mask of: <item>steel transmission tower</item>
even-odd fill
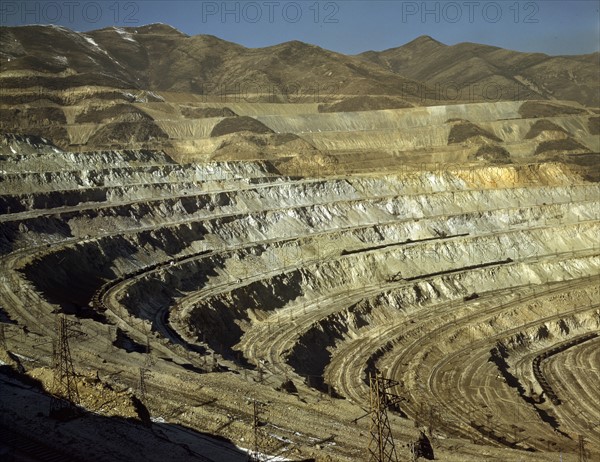
[[[585,448],[585,443],[583,435],[579,435],[578,438],[578,444],[579,462],[587,462],[587,460]]]
[[[397,462],[398,458],[391,430],[387,413],[387,408],[401,401],[399,397],[388,392],[389,389],[397,385],[398,382],[385,378],[382,373],[379,373],[370,375],[370,413],[371,417],[370,432],[370,439],[368,449],[368,462]]]
[[[66,317],[62,314],[58,320],[57,331],[58,329],[58,341],[54,344],[53,359],[54,376],[53,381],[53,392],[54,396],[51,403],[50,414],[59,417],[65,417],[77,410],[76,406],[80,401],[72,359],[69,344],[69,328]]]
[[[263,439],[259,428],[261,425],[260,419],[261,409],[264,404],[254,399],[253,402],[253,449],[248,459],[251,462],[262,462]]]
[[[146,370],[140,366],[139,371],[139,384],[138,384],[140,396],[140,400],[145,404],[147,391],[145,377]]]

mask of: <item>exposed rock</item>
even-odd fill
[[[451,130],[448,136],[448,145],[462,143],[474,138],[483,138],[498,142],[502,141],[496,136],[490,133],[468,120],[458,120],[452,122]]]
[[[234,133],[247,131],[248,132],[259,134],[272,133],[273,131],[263,124],[255,119],[247,116],[240,117],[228,117],[219,122],[212,130],[210,134],[211,137],[216,137]]]

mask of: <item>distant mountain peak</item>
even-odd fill
[[[286,48],[299,49],[321,49],[321,48],[315,45],[298,40],[290,40],[292,41],[283,42],[276,45],[271,46],[273,47]]]
[[[392,52],[399,51],[412,50],[416,48],[430,48],[445,47],[449,46],[445,44],[436,40],[430,36],[426,35],[422,35],[403,45],[386,49],[381,52],[373,51],[373,50],[361,53],[361,55],[370,56],[374,54]]]
[[[402,46],[378,52],[374,51],[349,56],[296,40],[260,48],[250,48],[209,35],[189,36],[166,24],[155,23],[136,27],[108,28],[79,34],[61,26],[1,27],[0,42],[3,69],[26,76],[15,80],[15,85],[26,87],[37,85],[51,88],[89,85],[205,94],[218,88],[235,88],[240,82],[255,81],[264,88],[289,82],[302,82],[304,92],[315,94],[322,91],[315,85],[335,85],[335,95],[381,95],[398,96],[410,103],[423,104],[430,94],[422,89],[441,88],[441,93],[433,96],[437,102],[445,99],[445,88],[464,88],[477,94],[462,93],[461,97],[471,100],[488,99],[483,89],[500,88],[499,97],[514,99],[565,99],[592,106],[598,106],[597,77],[599,53],[579,56],[554,57],[538,54],[516,52],[487,45],[471,44],[446,45],[427,35],[421,36]]]
[[[162,23],[150,23],[152,24],[142,25],[144,26],[124,28],[129,31],[135,30],[138,33],[154,34],[165,35],[171,35],[188,36],[177,29],[169,25]]]
[[[436,40],[430,36],[426,35],[422,35],[409,42],[403,46],[416,45],[433,44],[441,46],[446,46],[445,44]]]

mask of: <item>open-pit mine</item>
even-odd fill
[[[418,95],[351,92],[352,81],[325,101],[273,101],[273,94],[244,101],[234,95],[205,95],[164,81],[137,88],[121,74],[96,82],[77,67],[83,59],[74,51],[41,59],[27,41],[28,28],[3,29],[3,53],[12,59],[1,71],[0,130],[0,367],[3,450],[17,460],[178,461],[314,460],[334,462],[431,459],[453,462],[590,461],[600,457],[600,269],[599,112],[591,104],[539,94],[517,101],[442,101],[421,106]],[[57,28],[37,28],[37,35],[53,34],[53,47],[91,47],[86,53],[96,62],[114,56],[120,66],[143,67],[124,60],[128,46],[149,47],[141,35],[162,35],[161,55],[176,41],[192,40],[160,27],[148,30],[102,30],[88,36]],[[385,71],[363,57],[350,57],[377,76]],[[376,458],[379,450],[392,448],[397,459]],[[198,53],[213,53],[214,37]],[[390,72],[385,84],[392,86],[399,76]],[[292,54],[304,45],[291,43]]]

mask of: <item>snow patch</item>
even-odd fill
[[[72,32],[67,28],[66,27],[54,24],[50,24],[46,26],[49,27],[60,30],[66,32],[70,32],[68,33]],[[34,26],[36,25],[31,25]]]
[[[137,99],[137,97],[131,93],[127,92],[122,92],[123,96],[124,96],[128,99],[134,102],[138,102]]]
[[[279,456],[270,456],[266,454],[260,453],[254,453],[254,451],[249,449],[244,448],[239,446],[236,446],[239,450],[248,453],[246,454],[251,454],[254,456],[255,460],[263,461],[276,462],[289,462],[292,460]]]
[[[269,436],[277,440],[288,444],[292,444],[294,442],[289,439],[275,434],[269,434]]]
[[[85,35],[83,35],[83,37],[88,43],[97,48],[100,49],[99,45],[96,43],[94,39]]]
[[[122,36],[123,39],[132,42],[137,43],[135,39],[133,38],[131,34],[124,30],[123,28],[116,27],[114,28],[117,33]]]
[[[111,58],[107,51],[100,47],[94,39],[83,34],[82,35],[82,36],[86,41],[100,52],[104,54],[110,58],[115,62],[117,61],[112,58]]]
[[[147,94],[162,101],[164,101],[164,98],[162,96],[158,95],[155,93],[151,91],[148,91]]]
[[[166,423],[166,420],[164,418],[160,417],[150,417],[150,420],[154,423]]]

